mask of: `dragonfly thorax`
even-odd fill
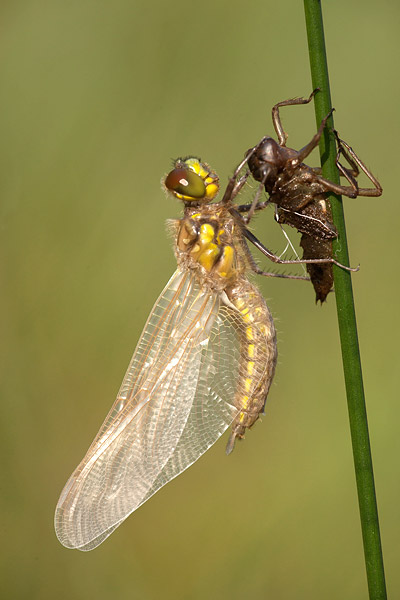
[[[238,252],[235,238],[236,234],[236,223],[226,210],[213,211],[213,217],[209,218],[208,206],[204,206],[202,210],[193,211],[187,208],[185,217],[178,221],[178,229],[176,241],[176,254],[178,262],[184,267],[195,270],[200,281],[206,281],[212,289],[222,290],[233,283],[244,270],[244,261]],[[213,205],[214,210],[218,205]]]

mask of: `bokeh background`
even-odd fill
[[[259,280],[277,323],[280,359],[265,415],[228,459],[224,454],[225,436],[197,463],[153,497],[98,549],[90,553],[65,550],[52,531],[54,507],[65,481],[84,454],[113,401],[147,315],[176,265],[164,221],[180,214],[180,206],[162,193],[159,181],[177,155],[198,154],[227,179],[247,148],[272,131],[270,107],[278,101],[312,91],[302,2],[261,1],[145,2],[141,0],[5,1],[1,3],[0,115],[1,421],[1,584],[4,599],[200,599],[204,598],[361,599],[367,594],[350,440],[333,294],[322,308],[315,305],[312,287],[299,281]],[[347,200],[345,208],[352,263],[363,268],[353,277],[389,595],[400,597],[399,548],[399,334],[398,231],[400,214],[398,185],[399,89],[399,5],[392,2],[350,2],[325,3],[325,25],[336,127],[373,170],[384,186],[384,198]],[[282,114],[292,147],[302,147],[315,131],[313,106],[286,109]],[[269,211],[257,218],[256,233],[272,249],[282,250],[285,242]]]

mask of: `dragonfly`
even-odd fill
[[[270,310],[257,287],[248,278],[249,270],[270,277],[287,277],[282,274],[262,271],[256,264],[247,244],[251,242],[273,261],[286,264],[299,261],[285,261],[274,255],[249,231],[243,210],[239,210],[233,201],[246,182],[250,172],[241,173],[249,158],[242,161],[230,179],[221,200],[215,201],[219,188],[219,177],[208,165],[194,156],[177,160],[164,182],[165,191],[184,203],[183,217],[169,222],[173,234],[177,268],[156,302],[148,318],[114,404],[85,456],[68,480],[58,501],[55,517],[55,529],[59,540],[65,547],[88,551],[97,547],[132,513],[162,487],[194,463],[231,426],[226,452],[232,453],[236,440],[243,439],[247,430],[255,423],[263,411],[277,362],[276,332]],[[304,279],[298,275],[287,278]]]
[[[330,204],[328,196],[333,193],[353,198],[360,196],[377,197],[382,194],[382,188],[376,178],[347,143],[340,139],[338,133],[334,131],[337,144],[336,164],[340,174],[347,180],[348,185],[339,185],[323,178],[321,168],[308,166],[303,162],[318,144],[332,111],[323,119],[317,132],[308,143],[299,151],[286,146],[288,136],[283,127],[280,115],[280,107],[308,104],[319,90],[317,87],[308,98],[294,98],[277,103],[272,109],[272,118],[278,141],[268,136],[264,137],[255,147],[248,151],[249,159],[248,164],[254,178],[262,184],[251,205],[242,209],[248,211],[246,218],[250,219],[255,210],[260,210],[270,203],[276,204],[275,218],[281,224],[287,224],[295,228],[302,234],[300,244],[303,249],[303,259],[332,258],[332,241],[337,238],[338,233],[333,223]],[[315,263],[307,263],[307,269],[316,293],[316,302],[324,302],[333,285],[332,263],[327,262]],[[374,187],[363,188],[359,186],[357,180],[361,170],[371,182]],[[262,186],[269,195],[268,202],[259,202]],[[347,161],[347,167],[340,163],[341,156]]]

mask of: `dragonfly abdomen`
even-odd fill
[[[233,450],[236,438],[243,439],[246,429],[253,425],[263,411],[269,389],[274,375],[277,359],[277,352],[276,333],[272,317],[264,299],[258,289],[244,277],[241,277],[235,285],[225,290],[229,300],[238,311],[240,338],[240,363],[237,384],[237,391],[234,401],[239,412],[232,425],[232,432],[228,442],[226,450],[228,454]]]

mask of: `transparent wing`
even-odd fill
[[[240,354],[238,329],[241,325],[232,309],[221,304],[220,296],[200,287],[190,273],[177,270],[168,283],[152,310],[124,379],[115,403],[83,460],[68,480],[57,505],[55,521],[57,537],[65,547],[91,550],[105,540],[123,520],[161,487],[193,463],[222,435],[237,413],[234,403]]]

